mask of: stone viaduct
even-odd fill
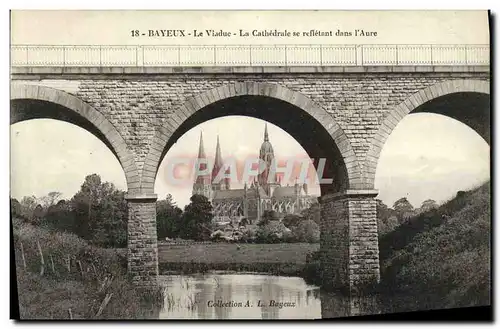
[[[140,284],[154,284],[158,274],[158,260],[154,185],[158,168],[167,151],[183,133],[206,120],[229,115],[244,115],[263,119],[281,127],[296,139],[313,159],[327,158],[327,175],[333,178],[333,184],[321,187],[321,248],[324,284],[348,288],[351,292],[363,285],[380,281],[379,258],[374,181],[378,158],[385,142],[400,120],[412,112],[430,112],[449,116],[471,127],[489,143],[490,139],[490,71],[487,65],[429,66],[365,66],[342,67],[307,66],[297,67],[43,67],[13,67],[11,73],[11,123],[37,118],[50,118],[67,121],[86,129],[105,143],[116,156],[124,170],[128,187],[127,198],[129,205],[128,244],[128,268],[133,280]]]

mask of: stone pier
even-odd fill
[[[139,286],[144,287],[152,287],[156,286],[159,273],[158,262],[157,232],[156,217],[156,202],[157,198],[156,194],[147,194],[141,195],[135,194],[128,194],[126,197],[128,204],[129,221],[128,222],[128,273],[132,281]]]
[[[321,200],[321,242],[320,249],[323,272],[322,276],[324,288],[328,290],[337,290],[349,295],[354,295],[380,282],[380,273],[375,196],[378,192],[374,190],[346,190],[346,191],[323,196]]]

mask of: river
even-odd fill
[[[160,319],[321,319],[321,311],[320,288],[307,284],[302,278],[240,273],[236,274],[220,273],[209,273],[207,274],[181,275],[164,275],[160,277],[160,282],[166,289],[166,293],[164,306],[159,315]]]
[[[373,314],[378,313],[378,307],[375,299],[365,297],[355,300],[320,291],[319,287],[307,284],[301,277],[289,277],[250,273],[214,273],[183,275],[160,275],[160,282],[165,289],[165,299],[163,308],[159,313],[159,319],[310,319],[333,318],[364,314]]]

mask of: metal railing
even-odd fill
[[[264,45],[164,46],[156,45],[134,46],[92,46],[70,45],[66,46],[34,45],[11,45],[11,63],[13,67],[26,66],[99,67],[125,66],[138,67],[227,66],[373,66],[382,65],[386,66],[403,65],[489,65],[490,45]]]

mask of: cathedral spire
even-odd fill
[[[265,141],[269,141],[268,131],[267,126],[267,122],[265,125],[264,140]]]
[[[218,168],[222,167],[222,158],[220,144],[219,139],[219,135],[217,135],[217,140],[216,149],[215,160],[214,169],[216,165]]]
[[[198,159],[205,158],[206,158],[203,142],[203,135],[201,130],[200,135],[199,150],[198,155]]]
[[[205,195],[209,200],[211,197],[211,179],[210,174],[199,174],[197,171],[195,182],[193,186],[193,195],[196,194]],[[200,131],[200,136],[198,156],[197,160],[198,162],[197,166],[200,166],[196,169],[202,172],[207,169],[207,160],[204,148],[203,139],[203,135]]]
[[[199,170],[202,171],[207,169],[207,160],[204,148],[203,140],[203,136],[202,132],[200,132],[200,136],[199,149],[198,156],[197,160],[200,161],[199,164]],[[205,184],[210,183],[210,177],[207,175],[200,175],[196,177],[196,182],[200,184]]]
[[[229,183],[227,178],[224,179],[220,181],[215,181],[219,173],[223,168],[224,166],[222,158],[221,148],[220,145],[219,136],[217,136],[216,152],[214,165],[212,169],[212,182],[213,188],[214,190],[218,190],[229,189]],[[226,174],[228,173],[226,170]]]

